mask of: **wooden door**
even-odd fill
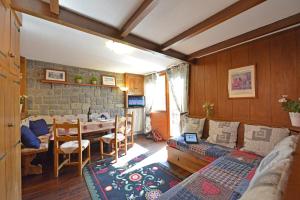
[[[157,90],[164,88],[163,92],[165,96],[164,102],[165,104],[166,105],[161,108],[163,109],[157,109],[155,108],[155,104],[154,102],[153,109],[150,115],[151,119],[151,125],[153,130],[157,130],[162,136],[164,140],[166,140],[170,138],[170,124],[169,105],[169,90],[167,78],[165,73],[161,73],[159,77],[159,79],[164,79],[164,84],[160,84],[163,82],[158,81],[158,86],[155,96],[156,94],[156,100],[158,100],[163,95]],[[162,104],[163,102],[159,103]]]
[[[20,127],[19,120],[20,122],[19,99],[19,85],[18,80],[14,79],[9,79],[6,86],[7,86],[5,94],[5,100],[4,98],[5,104],[5,137],[7,153],[6,160],[6,177],[7,199],[21,199],[21,166],[20,137]]]
[[[8,68],[9,64],[9,59],[8,54],[10,47],[10,11],[7,7],[6,9],[0,0],[0,28],[1,26],[0,33],[0,68]]]
[[[20,52],[20,30],[18,22],[15,15],[14,16],[13,11],[11,11],[11,19],[10,34],[11,38],[10,43],[10,50],[9,54],[10,60],[10,72],[13,74],[18,75],[20,70],[20,55],[19,50]]]
[[[12,170],[14,174],[13,181],[14,181],[13,186],[13,195],[14,199],[21,199],[21,143],[20,139],[21,135],[20,130],[20,106],[19,102],[20,90],[20,84],[19,79],[15,78],[10,85],[10,87],[12,91],[12,95],[11,100],[13,100],[13,106],[12,104],[13,110],[13,117],[12,138],[13,144],[12,142],[13,148],[11,155],[12,157],[12,162],[13,168]]]
[[[2,72],[4,71],[0,71],[0,84],[1,88],[0,95],[0,178],[0,199],[6,199],[6,171],[5,164],[6,166],[5,160],[6,162],[6,157],[5,130],[4,132],[5,123],[4,118],[5,114],[4,111],[5,113],[4,107],[5,109],[5,95],[4,95],[6,91],[7,76]]]

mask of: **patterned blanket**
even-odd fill
[[[200,139],[199,144],[189,144],[185,143],[184,138],[185,137],[181,136],[177,138],[172,138],[167,141],[167,144],[171,147],[175,148],[181,151],[190,153],[194,155],[194,156],[198,158],[206,161],[211,162],[218,158],[226,155],[233,151],[233,149],[215,144],[210,143],[205,141],[206,140],[201,140]]]
[[[174,200],[202,200],[206,199],[215,200],[235,200],[240,198],[247,188],[262,158],[258,155],[236,150],[234,150],[229,154],[223,157],[219,158],[207,166],[199,171],[195,173],[176,186],[172,188],[161,196],[160,199],[163,200],[171,199]]]

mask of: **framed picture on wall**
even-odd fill
[[[46,69],[45,72],[45,80],[56,81],[62,82],[66,82],[66,72],[62,70],[56,70],[50,69]]]
[[[241,68],[230,69],[228,73],[228,90],[229,98],[252,98],[256,97],[255,72],[256,72],[255,67],[255,65],[249,65],[251,66],[239,67]]]
[[[115,76],[113,76],[103,75],[102,78],[102,85],[115,86],[116,86],[116,80]]]

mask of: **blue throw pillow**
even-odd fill
[[[24,126],[22,126],[21,129],[21,141],[26,147],[30,148],[34,148],[39,149],[40,147],[40,141],[37,137],[28,127]]]
[[[48,134],[49,132],[49,131],[46,121],[43,119],[39,119],[41,120],[31,121],[29,123],[29,127],[32,131],[37,137],[43,135]]]

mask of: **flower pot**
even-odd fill
[[[300,127],[300,113],[290,112],[289,113],[290,117],[292,126],[296,127]]]
[[[92,84],[96,85],[97,83],[97,81],[91,81]]]
[[[82,79],[76,79],[76,81],[75,79],[76,83],[80,84],[81,82],[82,84]]]

